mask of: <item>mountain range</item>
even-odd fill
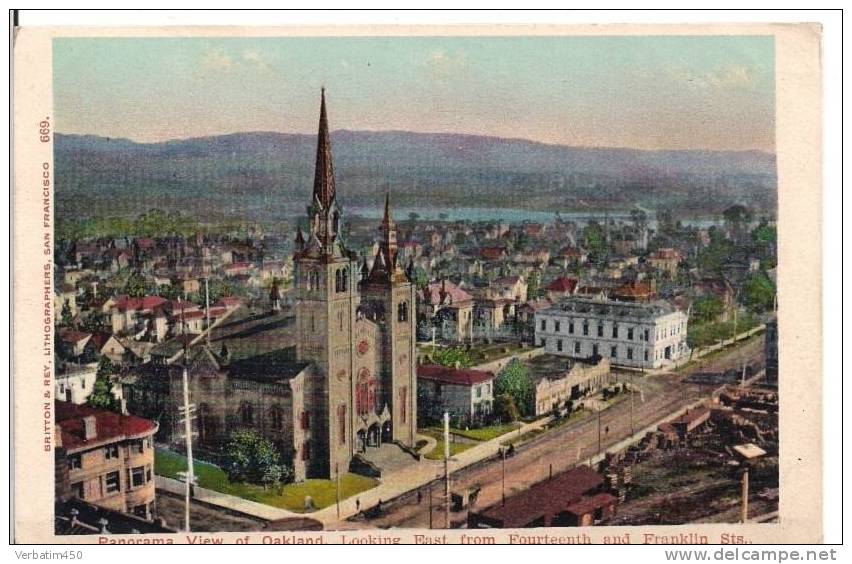
[[[471,135],[384,131],[380,132],[339,130],[331,133],[338,195],[344,207],[377,206],[387,190],[392,193],[395,205],[413,208],[477,207],[564,211],[628,210],[636,206],[656,210],[663,208],[691,216],[715,214],[736,202],[765,213],[773,213],[777,202],[775,155],[757,151],[646,150],[560,146],[524,140]],[[277,220],[303,213],[312,185],[316,136],[267,132],[249,132],[146,144],[98,136],[57,134],[55,138],[56,212],[59,219],[98,216],[134,216],[152,208],[188,213],[205,220],[248,218],[255,220]]]

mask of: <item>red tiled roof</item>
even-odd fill
[[[433,305],[437,305],[441,303],[441,295],[442,287],[449,294],[453,303],[464,302],[472,299],[471,295],[454,284],[450,282],[438,282],[430,284],[423,290],[427,300]]]
[[[578,280],[576,278],[566,277],[559,277],[551,282],[546,288],[548,291],[573,293],[578,284]]]
[[[242,298],[235,296],[224,296],[219,299],[213,306],[221,305],[224,307],[231,307],[242,303]]]
[[[60,339],[67,343],[76,343],[81,341],[91,336],[93,334],[70,329],[64,329],[59,332]]]
[[[480,256],[484,258],[491,259],[497,259],[502,257],[506,253],[506,249],[502,247],[483,247],[480,251]]]
[[[55,400],[56,422],[61,430],[62,446],[68,451],[76,449],[119,441],[153,434],[158,429],[158,424],[153,421],[130,415],[124,415],[102,409]],[[83,417],[94,416],[96,423],[96,434],[94,438],[87,441],[85,437]]]
[[[491,380],[495,377],[492,373],[478,370],[463,368],[455,368],[438,365],[421,365],[417,367],[417,374],[418,378],[452,384],[470,386]]]
[[[136,298],[127,296],[118,296],[116,300],[114,307],[121,311],[143,311],[152,310],[166,303],[167,300],[158,296],[145,296],[140,298]]]

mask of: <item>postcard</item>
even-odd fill
[[[14,39],[14,258],[13,416],[14,540],[21,543],[164,544],[726,544],[820,542],[822,532],[821,357],[821,28],[815,24],[624,25],[391,26],[178,28],[20,27]]]

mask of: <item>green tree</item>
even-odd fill
[[[696,320],[704,322],[708,321],[712,321],[718,318],[724,312],[724,306],[721,300],[715,296],[704,296],[695,300],[692,309],[692,313]]]
[[[533,271],[529,277],[527,291],[527,296],[529,300],[537,299],[541,296],[542,292],[541,287],[541,277],[539,271]]]
[[[99,362],[94,385],[92,391],[87,400],[87,404],[93,407],[115,411],[120,410],[120,402],[115,396],[112,391],[113,384],[112,377],[117,371],[117,367],[115,367],[108,357],[103,356]]]
[[[520,417],[520,413],[511,395],[505,394],[495,396],[493,411],[496,418],[503,423],[509,423],[517,421]]]
[[[591,262],[600,262],[606,259],[609,251],[604,227],[594,220],[583,228],[582,235],[585,247],[588,251]]]
[[[123,292],[132,297],[142,297],[151,293],[152,288],[145,276],[140,273],[134,272],[127,279]]]
[[[279,452],[269,440],[260,435],[257,431],[249,429],[235,430],[230,435],[224,450],[224,458],[225,468],[232,482],[245,482],[263,485],[265,487],[276,486],[291,481],[293,477],[293,471],[281,462]]]
[[[535,392],[533,383],[530,377],[526,366],[517,359],[512,359],[500,372],[495,379],[494,384],[494,391],[495,395],[507,395],[511,397],[522,415],[532,415]]]
[[[771,310],[774,306],[776,288],[772,280],[763,272],[758,272],[750,275],[746,280],[743,290],[743,303],[750,311],[759,313]]]
[[[71,325],[73,320],[73,315],[71,311],[70,305],[68,300],[65,300],[62,307],[61,312],[61,317],[60,321],[61,325],[66,326],[66,327]]]
[[[472,366],[473,362],[468,351],[460,347],[447,347],[445,348],[438,348],[433,352],[432,357],[433,362],[442,366],[466,368]]]

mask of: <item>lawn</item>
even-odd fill
[[[717,322],[691,323],[688,328],[688,339],[692,348],[699,348],[716,344],[721,341],[729,339],[734,336],[735,326],[733,320],[726,322]],[[736,333],[743,333],[753,328],[759,324],[759,320],[748,314],[741,314],[736,325]]]
[[[444,448],[443,433],[432,429],[424,429],[420,431],[422,434],[430,436],[436,439],[438,445],[429,453],[424,455],[426,459],[433,460],[443,460],[444,454]],[[476,443],[464,443],[450,441],[450,457],[476,446]]]
[[[454,428],[449,429],[451,434],[478,441],[487,441],[516,430],[521,425],[518,423],[511,423],[507,424],[501,424],[484,427],[476,429],[468,429],[466,430]],[[443,429],[438,427],[431,427],[428,429],[434,433],[440,433],[442,438]]]
[[[321,509],[336,503],[336,480],[311,479],[277,488],[266,488],[252,484],[230,482],[226,473],[217,466],[196,460],[194,466],[195,473],[200,487],[243,498],[252,501],[296,512],[305,512],[304,504],[305,496],[311,496],[315,509]],[[184,456],[166,451],[157,450],[155,454],[155,469],[157,474],[165,477],[176,478],[178,472],[186,471],[186,460]],[[348,473],[341,476],[340,481],[341,500],[374,488],[379,482],[374,479],[355,474]]]

